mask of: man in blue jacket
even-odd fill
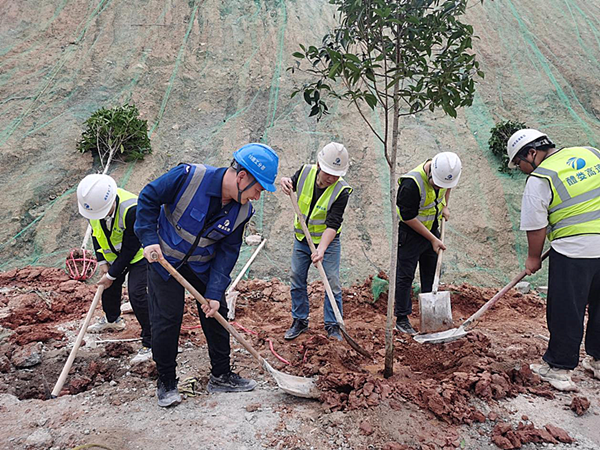
[[[231,280],[230,273],[237,261],[243,238],[244,227],[254,213],[250,200],[259,200],[262,190],[274,191],[279,159],[276,153],[267,145],[251,143],[235,151],[231,167],[216,168],[200,164],[182,164],[147,185],[139,195],[135,231],[144,247],[144,256],[151,262],[148,274],[149,304],[152,333],[152,351],[159,375],[157,394],[159,406],[165,407],[181,403],[181,397],[177,390],[176,361],[178,342],[184,308],[184,289],[178,281],[169,276],[168,272],[152,258],[153,253],[164,256],[208,301],[209,305],[198,305],[200,320],[207,342],[212,368],[207,388],[209,392],[240,392],[253,390],[257,382],[239,376],[231,371],[229,334],[213,317],[217,311],[226,318],[227,308],[224,293]]]

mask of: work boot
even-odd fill
[[[556,389],[562,391],[576,391],[577,387],[571,378],[572,370],[561,369],[550,366],[547,362],[543,361],[543,364],[530,364],[530,368],[535,374],[539,375],[542,380],[547,382]]]
[[[131,360],[130,363],[133,365],[142,363],[148,361],[152,360],[152,352],[151,348],[150,348],[143,346]]]
[[[160,377],[158,380],[157,396],[158,398],[158,406],[163,407],[175,406],[182,402],[182,398],[178,391],[177,387],[178,379],[176,378],[164,380],[164,382]]]
[[[87,332],[92,333],[99,333],[107,331],[123,331],[126,326],[124,319],[120,316],[113,322],[108,322],[105,316],[101,316],[95,324],[91,325],[87,328]]]
[[[297,338],[299,335],[308,330],[308,319],[293,319],[293,323],[291,327],[286,332],[284,336],[285,340],[291,340]]]
[[[417,333],[415,329],[412,326],[407,316],[401,316],[397,318],[397,319],[395,327],[396,330],[402,333],[405,333],[411,335],[416,335]]]
[[[325,330],[326,330],[330,339],[337,339],[337,340],[342,342],[343,338],[340,331],[339,325],[335,324],[326,324],[325,326]]]
[[[582,362],[582,366],[587,370],[593,372],[595,378],[600,379],[600,360],[597,360],[591,356],[587,356]]]
[[[256,381],[250,379],[246,379],[231,371],[217,377],[211,374],[208,382],[207,389],[209,393],[239,392],[245,392],[253,390],[257,385]]]

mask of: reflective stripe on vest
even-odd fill
[[[586,234],[600,234],[600,153],[597,149],[589,147],[574,147],[562,149],[545,158],[542,162],[530,175],[548,180],[552,194],[552,200],[548,208],[548,221],[547,236],[550,241],[561,238]]]
[[[159,219],[159,242],[162,252],[172,264],[177,265],[190,253],[187,261],[194,271],[202,270],[202,265],[215,257],[215,251],[214,246],[223,238],[231,234],[251,216],[253,209],[250,201],[243,205],[233,202],[207,223],[206,216],[211,199],[205,191],[207,186],[218,169],[200,164],[189,165],[189,174],[181,191],[172,204],[163,205]],[[200,235],[197,246],[193,246]]]
[[[442,210],[446,203],[446,193],[447,189],[439,189],[438,194],[428,181],[428,177],[423,167],[429,160],[414,169],[399,178],[398,183],[400,185],[402,179],[409,178],[415,181],[419,189],[420,195],[419,211],[416,218],[429,230],[431,230],[436,219],[439,219],[441,211],[437,209],[438,205],[442,205]],[[398,206],[397,211],[400,221],[403,221]]]
[[[112,227],[110,239],[113,247],[118,253],[122,248],[122,241],[124,232],[126,228],[126,223],[125,219],[128,211],[132,206],[137,205],[137,196],[129,192],[119,188],[117,192],[119,202]],[[99,252],[102,253],[107,262],[112,263],[117,259],[118,255],[113,252],[99,220],[91,220],[90,225],[92,226],[93,234],[97,241],[100,248]],[[130,262],[130,264],[136,263],[143,258],[143,248],[140,248]]]
[[[296,186],[296,192],[298,192],[298,201],[300,210],[305,220],[310,234],[315,244],[319,243],[324,232],[327,228],[326,223],[327,214],[341,193],[346,189],[352,192],[352,188],[341,177],[333,184],[325,189],[325,190],[317,201],[309,217],[307,218],[314,193],[314,188],[318,169],[316,165],[305,165],[302,170]],[[294,229],[297,239],[301,240],[305,238],[300,222],[297,216],[295,218]],[[342,225],[337,231],[337,234],[341,233]]]

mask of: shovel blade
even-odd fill
[[[275,369],[265,360],[263,362],[265,368],[273,377],[277,383],[280,389],[289,394],[297,397],[308,398],[320,398],[320,391],[316,385],[314,378],[301,377],[283,373]]]
[[[451,342],[455,340],[459,339],[467,335],[468,331],[462,326],[444,331],[435,333],[425,334],[413,336],[414,340],[419,343],[430,343],[435,344]]]
[[[443,329],[447,329],[453,325],[450,296],[450,292],[445,291],[434,293],[425,293],[419,295],[420,320],[420,331],[426,333],[436,332]]]

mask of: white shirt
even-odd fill
[[[534,176],[530,176],[527,181],[522,200],[521,217],[521,230],[528,231],[539,230],[548,226],[548,210],[552,195],[549,183],[547,180]],[[551,246],[554,250],[563,255],[572,258],[600,258],[600,234],[587,234],[557,239],[551,242]]]

